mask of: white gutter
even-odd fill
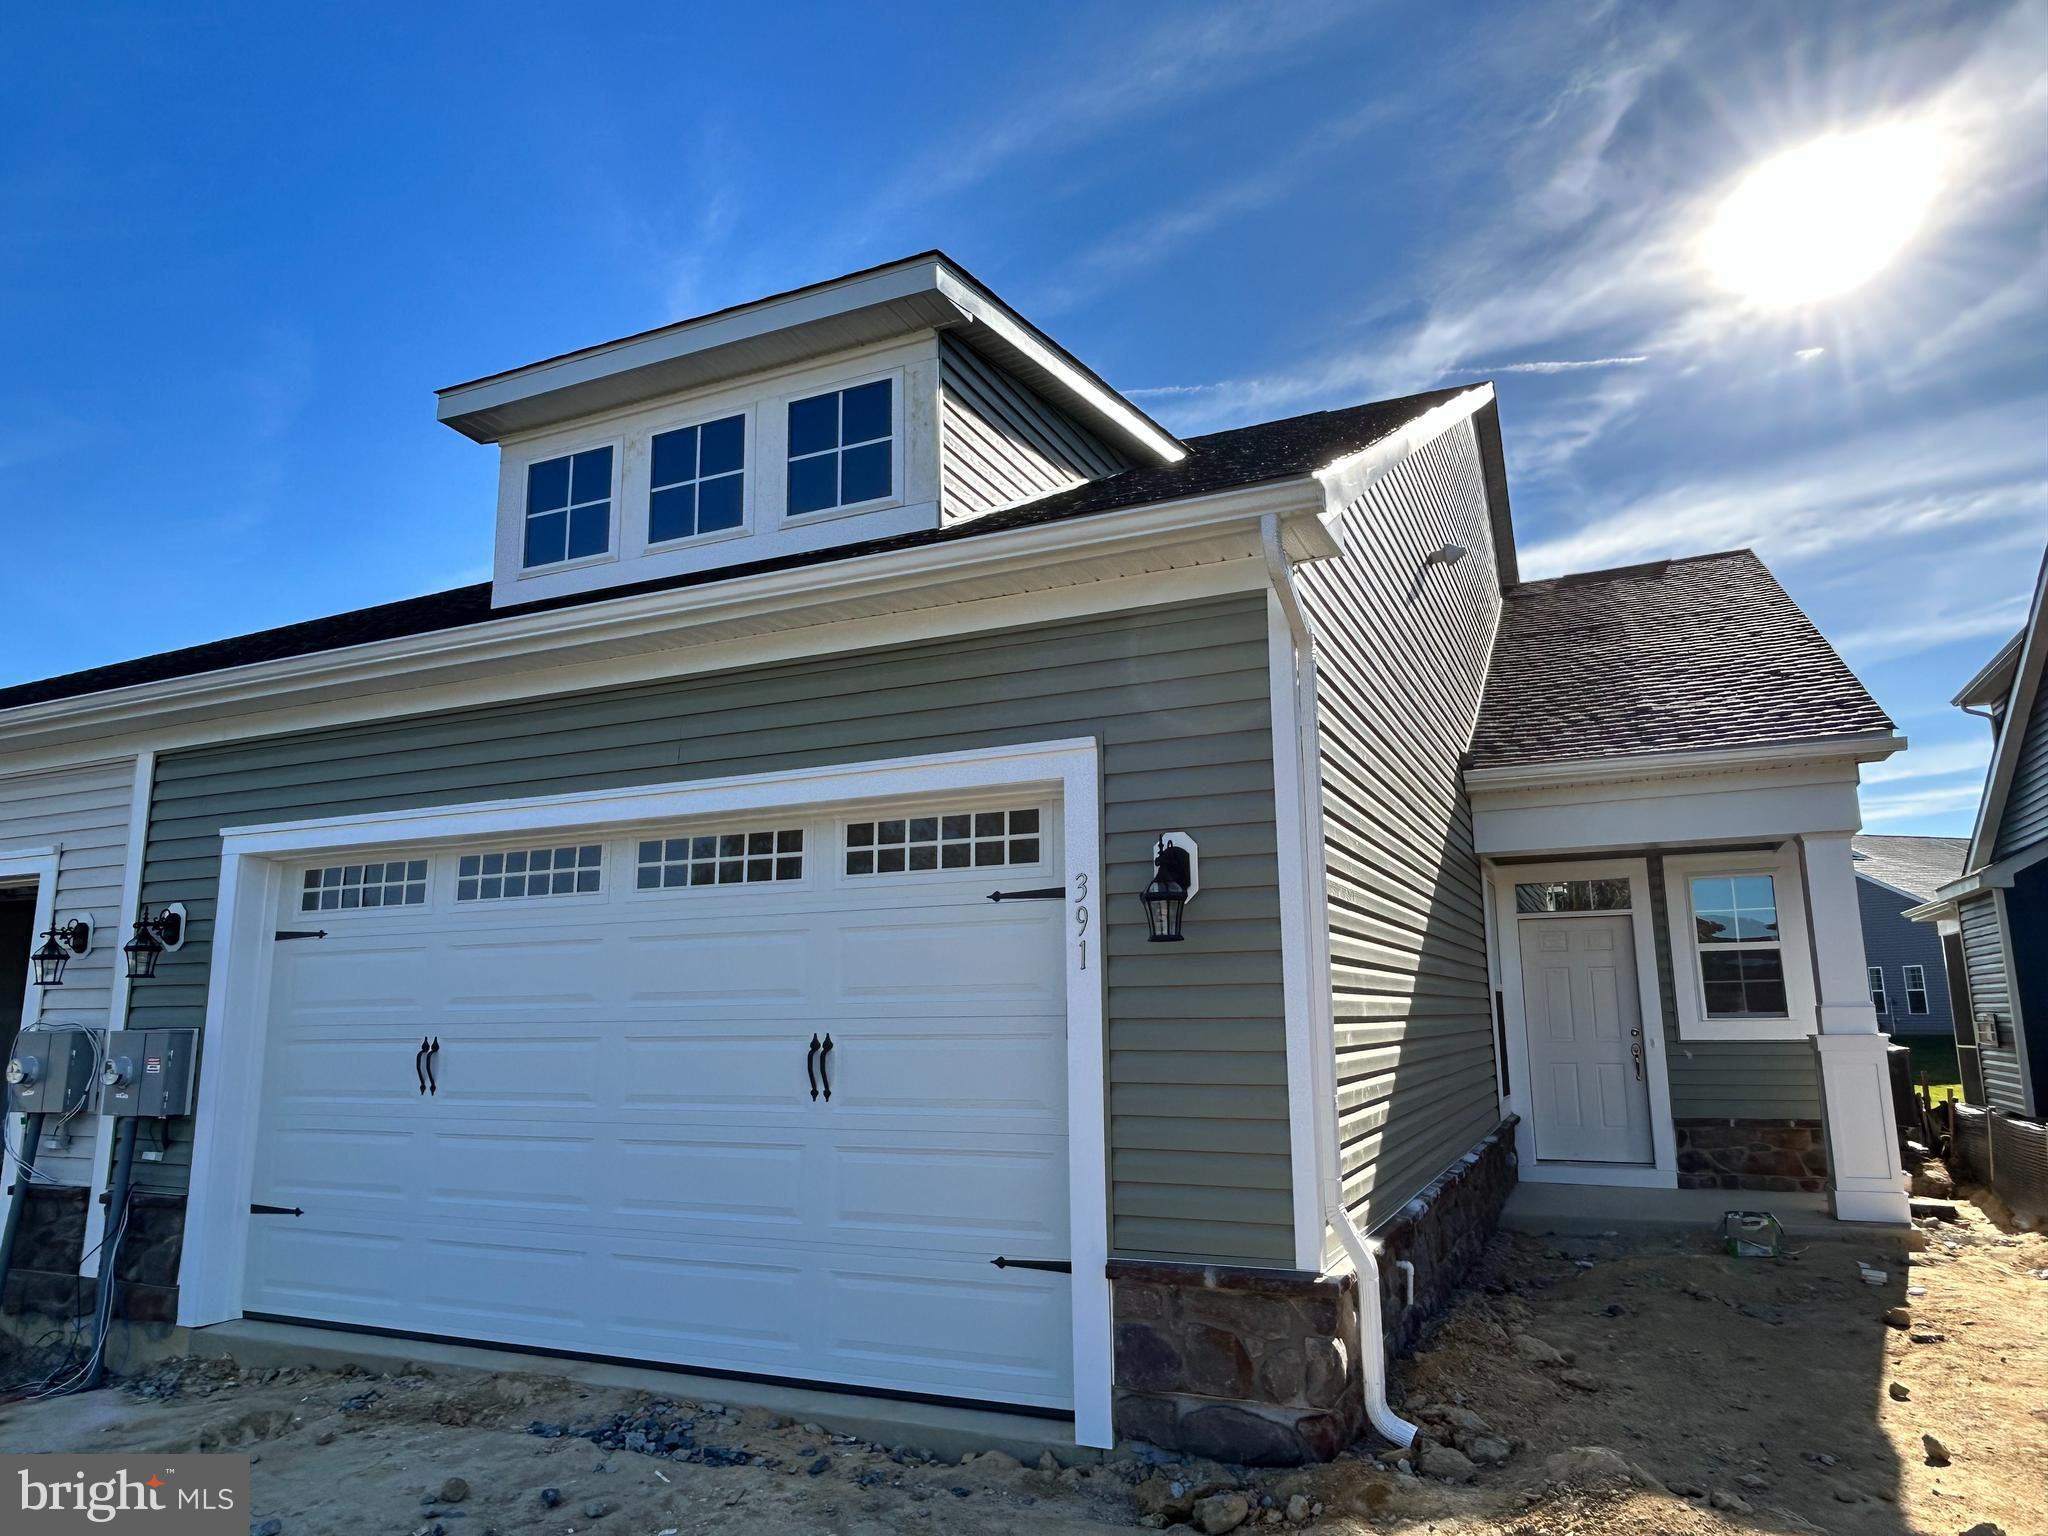
[[[1322,1217],[1337,1233],[1353,1263],[1359,1287],[1360,1373],[1364,1412],[1375,1431],[1397,1446],[1411,1447],[1420,1429],[1395,1413],[1386,1396],[1386,1347],[1380,1300],[1380,1273],[1374,1246],[1362,1234],[1343,1203],[1334,1126],[1328,1135],[1317,1134],[1316,1171]],[[1295,799],[1301,820],[1292,831],[1304,851],[1317,846],[1322,828],[1310,825],[1309,817],[1320,814],[1320,781],[1313,695],[1314,633],[1300,602],[1277,516],[1269,512],[1260,518],[1260,541],[1271,585],[1295,643],[1296,726],[1298,735],[1295,757],[1302,785]],[[1314,1119],[1320,1127],[1324,1106],[1335,1115],[1334,1064],[1318,1031],[1313,1031]],[[1302,909],[1312,916],[1325,910],[1321,891],[1309,891]],[[1305,884],[1316,867],[1316,861],[1303,858]],[[1328,991],[1312,984],[1306,994],[1312,999]]]
[[[1740,771],[1842,759],[1860,762],[1881,760],[1908,747],[1907,739],[1890,730],[1839,737],[1826,737],[1732,748],[1676,751],[1575,760],[1549,761],[1467,770],[1463,777],[1467,790],[1505,790],[1619,782],[1677,774]]]

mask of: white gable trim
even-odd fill
[[[2048,554],[2044,554],[2027,620],[2019,662],[2014,675],[2011,694],[2002,722],[1970,843],[1968,867],[1975,871],[1988,864],[1994,855],[1998,834],[2030,718],[2038,704],[2044,662],[2048,662],[2048,614],[2044,614],[2044,604],[2048,604]]]

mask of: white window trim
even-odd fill
[[[904,505],[905,369],[898,367],[824,386],[793,392],[778,398],[776,403],[781,476],[782,508],[777,520],[782,527],[798,528]],[[794,403],[831,394],[839,395],[885,379],[891,382],[890,426],[891,494],[794,515],[788,512],[788,468],[792,461],[788,449],[788,410]]]
[[[1789,843],[1776,850],[1728,854],[1668,855],[1664,862],[1676,1009],[1681,1040],[1802,1041],[1818,1032],[1811,945],[1806,915],[1806,897],[1796,845]],[[1789,1012],[1782,1018],[1709,1019],[1706,1015],[1689,884],[1694,877],[1767,873],[1774,877]]]
[[[640,519],[641,541],[635,555],[660,554],[746,537],[753,533],[755,522],[755,488],[758,472],[756,405],[752,402],[737,406],[729,405],[648,428],[645,434],[647,469],[644,502]],[[654,437],[736,417],[742,418],[743,458],[741,471],[742,517],[738,527],[656,541],[650,537],[654,492],[652,454]]]
[[[518,461],[513,471],[517,497],[518,578],[522,579],[552,575],[619,561],[621,557],[622,496],[626,442],[622,436],[586,442],[574,447],[549,449]],[[602,553],[531,566],[524,565],[525,534],[529,518],[526,499],[529,470],[535,465],[606,448],[612,449],[607,549]]]
[[[1657,963],[1647,858],[1540,864],[1500,864],[1489,866],[1500,949],[1498,974],[1505,1017],[1509,1090],[1502,1105],[1520,1116],[1525,1127],[1534,1127],[1525,1001],[1521,981],[1520,922],[1537,919],[1570,921],[1625,917],[1630,920],[1645,1057],[1652,1139],[1651,1164],[1544,1162],[1532,1131],[1517,1176],[1527,1182],[1658,1188],[1677,1188],[1677,1151]],[[1630,885],[1630,910],[1571,913],[1517,913],[1513,886],[1520,882],[1563,879],[1627,879]]]
[[[1093,913],[1102,890],[1102,812],[1097,744],[1084,738],[816,769],[224,829],[202,1054],[206,1082],[198,1097],[178,1322],[199,1328],[241,1317],[266,1036],[250,1022],[265,1017],[277,914],[291,867],[329,850],[589,832],[605,840],[621,829],[698,818],[936,797],[999,787],[1047,791],[1059,797],[1067,884]],[[1071,922],[1065,952],[1071,1285],[1076,1444],[1113,1447],[1111,1292],[1106,1272],[1108,1231],[1104,966],[1091,943],[1084,966]]]
[[[1907,964],[1902,967],[1902,978],[1908,1018],[1929,1016],[1931,1009],[1931,997],[1927,988],[1924,964]],[[1912,1005],[1914,991],[1920,992],[1921,1006],[1916,1010]],[[1920,978],[1917,986],[1913,980],[1916,973]]]
[[[1872,965],[1867,967],[1868,988],[1875,1011],[1882,1017],[1889,1015],[1889,994],[1881,966]]]

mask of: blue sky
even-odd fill
[[[1072,5],[233,7],[12,7],[0,22],[0,359],[0,505],[12,557],[0,569],[0,681],[34,677],[483,578],[491,536],[494,455],[434,423],[432,388],[938,244],[1178,431],[1194,432],[1487,376],[1498,380],[1524,568],[1533,575],[1748,544],[1760,550],[1916,743],[1868,777],[1865,814],[1872,831],[1966,832],[1987,735],[1945,700],[2019,622],[2048,530],[2048,161],[2048,15],[2038,4],[1350,5],[1282,3]],[[1943,174],[1925,223],[1892,265],[1846,296],[1760,312],[1716,286],[1699,253],[1717,207],[1751,166],[1814,136],[1904,120],[1939,125]]]

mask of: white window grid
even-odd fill
[[[462,855],[458,861],[456,901],[463,902],[597,893],[601,888],[602,844],[489,851]]]
[[[1903,973],[1908,1015],[1923,1016],[1929,1012],[1929,1003],[1924,966],[1917,964],[1908,964],[1903,967]]]
[[[849,822],[845,828],[845,872],[853,878],[902,873],[1034,865],[1043,858],[1043,815],[1037,806],[1000,810],[950,811]]]
[[[1873,1006],[1877,1013],[1884,1016],[1888,1011],[1888,1001],[1882,968],[1877,966],[1871,966],[1867,968],[1868,983]]]
[[[305,872],[299,908],[306,913],[424,905],[427,898],[428,865],[426,860],[386,859],[313,868]]]
[[[1791,1004],[1791,975],[1784,945],[1778,881],[1774,873],[1751,870],[1728,872],[1706,870],[1690,872],[1685,880],[1703,1016],[1708,1019],[1788,1018]],[[1786,998],[1786,1010],[1769,1013],[1717,1011],[1711,1004],[1713,982],[1708,979],[1708,956],[1746,953],[1775,953],[1780,958],[1780,983]],[[1699,932],[1698,890],[1701,885],[1725,880],[1738,884],[1749,881],[1764,881],[1770,887],[1774,937],[1739,937],[1709,938]],[[1739,904],[1730,909],[1739,919],[1767,909]],[[1881,987],[1881,979],[1872,967],[1872,981]]]
[[[738,884],[771,883],[801,880],[804,874],[804,832],[800,827],[742,832],[703,832],[637,841],[636,889],[644,891]]]

